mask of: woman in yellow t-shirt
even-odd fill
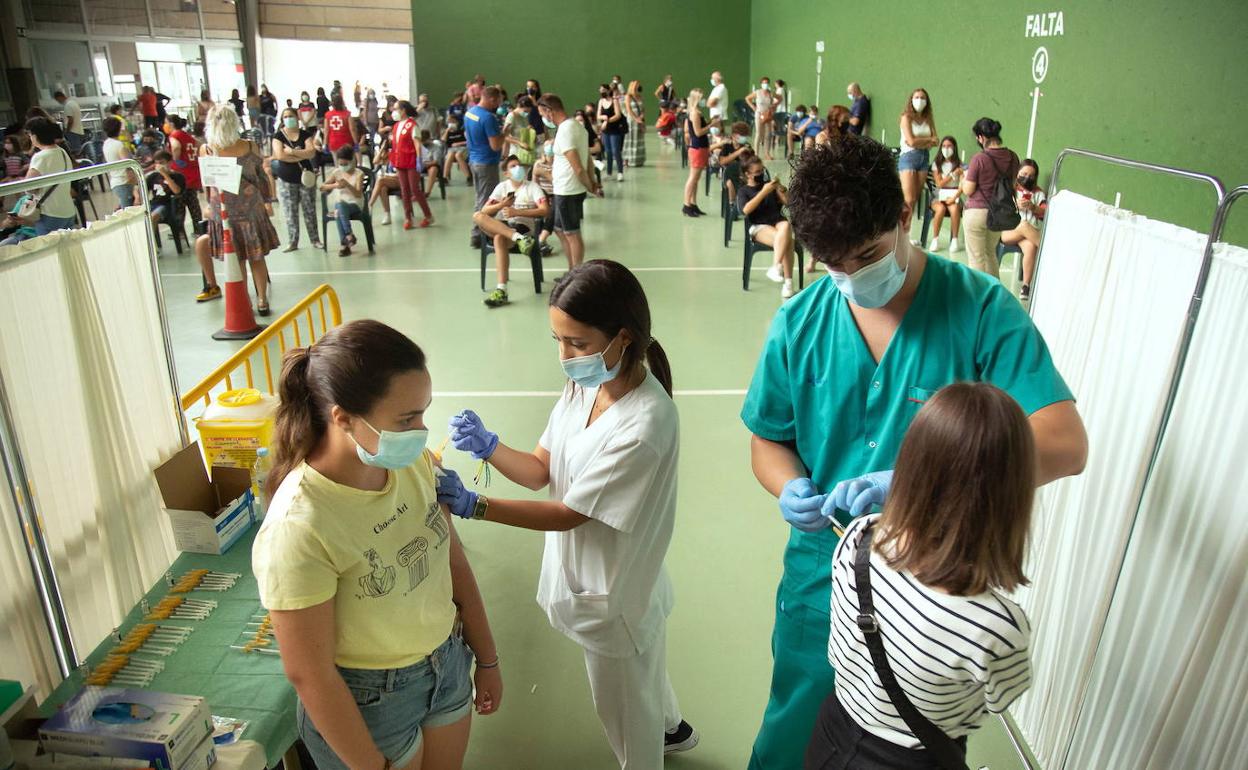
[[[354,321],[330,331],[312,346],[288,351],[282,371],[273,468],[268,481],[273,500],[253,548],[253,565],[263,604],[271,612],[285,670],[299,697],[298,730],[320,770],[404,770],[460,768],[466,751],[473,705],[481,716],[497,711],[503,687],[497,653],[476,581],[449,516],[436,500],[434,460],[426,448],[424,416],[433,393],[422,350],[401,333],[376,321]]]

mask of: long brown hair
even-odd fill
[[[1035,447],[1031,428],[1022,409],[1008,394],[991,384],[966,382],[946,386],[932,397],[913,420],[898,454],[892,486],[881,519],[881,531],[875,547],[892,569],[909,571],[920,583],[961,596],[978,595],[994,587],[1009,591],[1028,582],[1022,570],[1035,492]]]
[[[912,121],[916,121],[931,124],[932,120],[932,103],[930,95],[925,88],[915,88],[908,96],[901,117],[909,116]],[[916,112],[913,107],[912,100],[917,93],[922,92],[925,103],[923,112]]]
[[[647,299],[640,282],[623,264],[609,260],[599,259],[586,262],[572,269],[557,281],[551,290],[549,305],[558,308],[577,321],[599,330],[612,339],[623,329],[628,330],[633,342],[624,349],[621,376],[629,374],[644,362],[670,396],[673,392],[670,364],[663,348],[651,335],[651,317]]]
[[[356,320],[332,329],[311,346],[289,349],[284,357],[279,389],[280,404],[277,411],[273,451],[273,468],[267,480],[269,494],[275,493],[286,476],[309,456],[326,434],[330,420],[330,408],[334,405],[353,415],[366,416],[386,394],[393,376],[411,371],[425,371],[426,361],[424,352],[402,333],[375,320]]]
[[[850,114],[849,109],[842,105],[838,104],[834,104],[828,110],[824,130],[827,135],[832,139],[838,139],[846,134],[845,127],[849,124]]]

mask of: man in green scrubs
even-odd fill
[[[838,538],[829,524],[835,511],[883,500],[906,428],[926,399],[942,386],[959,381],[990,381],[1013,396],[1027,413],[1036,439],[1039,484],[1083,471],[1088,441],[1072,395],[1053,364],[1044,341],[1016,299],[996,279],[921,250],[908,239],[912,211],[905,206],[891,151],[869,138],[853,137],[806,151],[794,173],[789,193],[790,216],[798,239],[828,270],[830,279],[817,282],[779,309],[771,326],[742,411],[742,419],[752,434],[752,468],[763,487],[780,499],[781,512],[791,529],[778,591],[772,645],[774,662],[770,696],[749,766],[761,770],[800,768],[821,703],[833,692],[833,671],[828,661],[831,559]],[[845,489],[856,479],[848,497],[865,490],[856,506],[847,505]]]

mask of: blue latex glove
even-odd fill
[[[786,483],[779,498],[779,506],[784,519],[793,526],[804,532],[814,532],[830,526],[830,520],[824,517],[822,511],[827,495],[820,494],[810,478],[795,478]]]
[[[437,481],[437,496],[438,502],[447,505],[452,514],[461,518],[468,519],[472,517],[478,498],[478,493],[466,489],[457,472],[447,469],[441,469],[438,474]]]
[[[828,496],[824,506],[823,515],[831,518],[837,510],[848,512],[851,519],[868,512],[872,505],[883,505],[891,485],[894,471],[889,470],[869,473],[859,477],[839,482]]]
[[[488,431],[477,414],[470,410],[466,410],[454,416],[449,421],[452,445],[458,450],[470,453],[476,460],[487,460],[495,451],[499,442],[499,436],[495,433]]]

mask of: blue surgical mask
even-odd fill
[[[556,124],[548,118],[542,117],[543,123],[547,128],[557,128]]]
[[[495,109],[498,116],[506,116],[508,111],[505,107],[501,106]]]
[[[514,181],[518,183],[523,182],[526,177],[526,169],[520,165],[512,166],[508,171],[509,177]]]
[[[623,354],[613,368],[608,369],[605,363],[604,353],[614,344],[614,339],[602,352],[568,359],[561,360],[562,367],[567,377],[578,385],[585,388],[595,388],[613,380],[618,376],[623,362]]]
[[[387,431],[379,431],[366,421],[361,420],[379,436],[377,453],[373,454],[368,452],[356,441],[358,458],[366,465],[393,470],[399,470],[414,464],[425,450],[429,434],[428,430],[418,429],[399,432]]]
[[[897,260],[897,252],[900,242],[900,228],[894,249],[882,259],[851,274],[831,270],[829,275],[845,298],[859,307],[871,309],[882,307],[894,298],[901,289],[905,282],[907,271],[901,268]]]

